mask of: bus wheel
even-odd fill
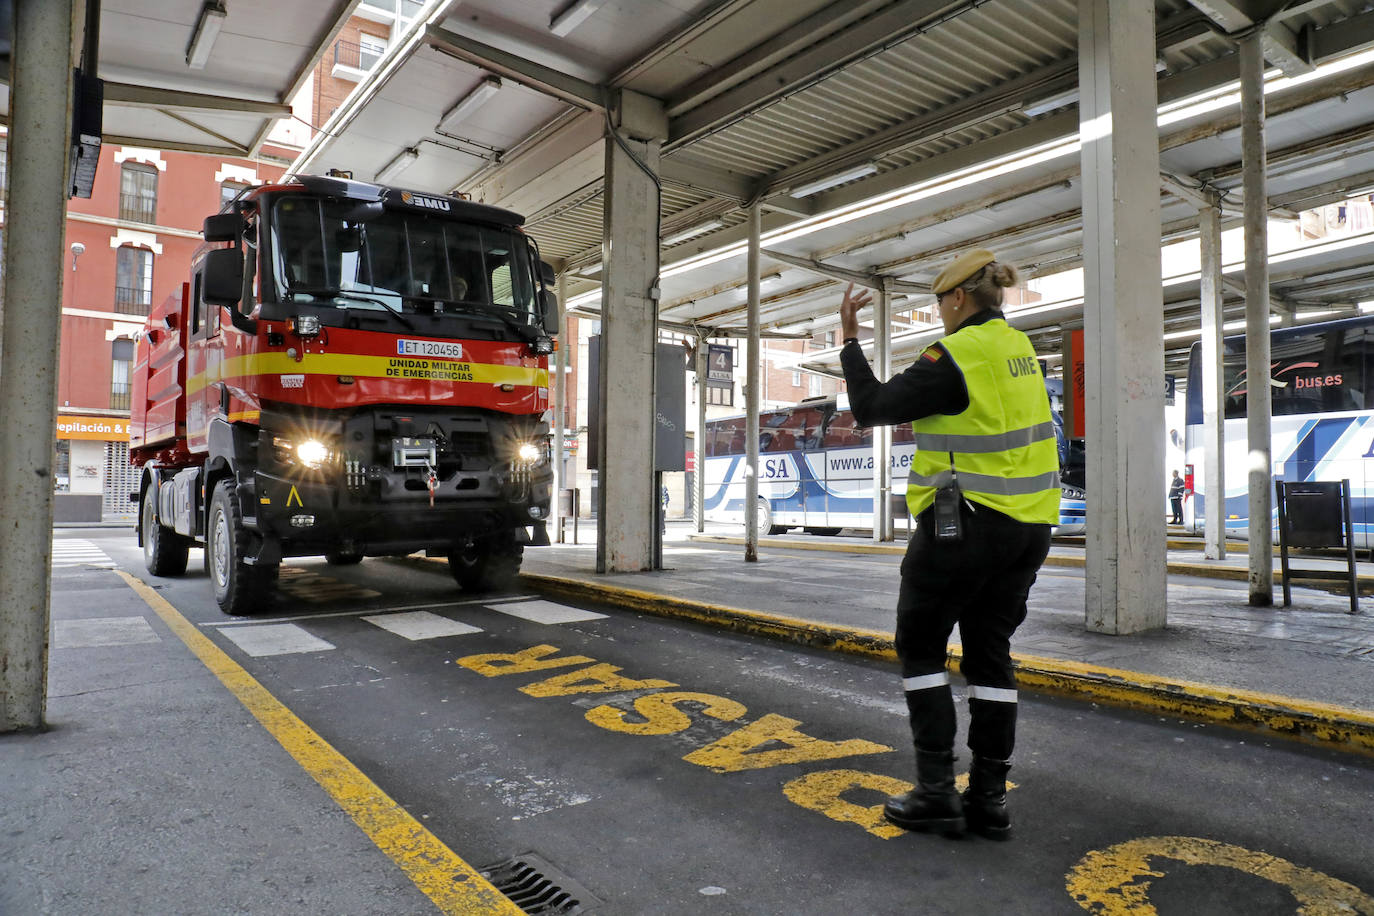
[[[206,536],[206,563],[216,601],[225,614],[240,616],[262,613],[269,608],[271,597],[271,587],[277,576],[277,566],[248,565],[245,561],[245,550],[248,534],[243,528],[238,504],[233,492],[233,479],[224,479],[217,484],[211,503]]]
[[[835,536],[839,534],[842,529],[837,527],[812,527],[804,529],[807,533],[818,536]]]
[[[189,539],[162,525],[156,518],[156,504],[159,484],[153,479],[146,491],[141,509],[140,528],[146,568],[154,576],[175,576],[184,573],[186,569],[190,544]]]
[[[783,534],[787,529],[787,525],[773,525],[771,508],[767,500],[759,499],[757,506],[757,529],[759,533],[771,535]]]

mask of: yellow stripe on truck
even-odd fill
[[[458,381],[480,384],[548,387],[548,371],[543,368],[414,357],[357,355],[353,354],[306,354],[298,360],[284,353],[273,352],[225,358],[215,373],[209,371],[195,375],[187,381],[187,393],[193,395],[210,385],[225,379],[278,375],[311,375]]]

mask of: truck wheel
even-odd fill
[[[180,575],[186,571],[190,543],[189,539],[160,524],[156,517],[157,484],[155,480],[147,489],[141,508],[140,526],[146,568],[154,576],[173,576]]]
[[[523,546],[518,544],[495,545],[479,542],[454,548],[449,555],[450,570],[457,584],[466,592],[486,592],[504,590],[512,586],[519,572],[522,560]]]
[[[244,563],[244,550],[247,534],[243,528],[239,508],[232,489],[233,480],[222,480],[217,484],[211,503],[207,526],[206,549],[207,566],[216,602],[225,614],[243,616],[261,613],[268,609],[272,596],[271,588],[277,573],[277,567],[251,566]]]
[[[334,566],[342,566],[355,565],[361,562],[363,558],[362,553],[336,552],[326,552],[325,557],[327,564]]]

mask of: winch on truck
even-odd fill
[[[180,293],[154,309],[138,341],[132,383],[130,459],[141,473],[139,537],[149,572],[165,577],[185,572],[190,546],[202,544],[216,601],[230,615],[264,611],[283,557],[322,555],[333,565],[353,564],[370,555],[445,555],[458,585],[471,591],[499,587],[515,577],[525,544],[545,544],[551,494],[548,365],[560,319],[551,274],[515,213],[454,198],[429,196],[336,177],[300,176],[285,184],[255,188],[203,223],[205,242]]]

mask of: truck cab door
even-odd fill
[[[192,278],[187,327],[188,374],[187,445],[192,452],[205,452],[208,446],[208,427],[211,420],[221,414],[221,397],[222,337],[219,326],[220,309],[205,302],[203,296],[203,273],[199,264]]]

